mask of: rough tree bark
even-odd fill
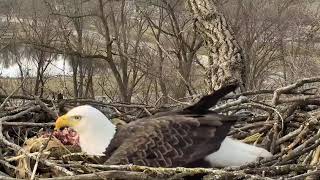
[[[202,37],[206,44],[209,54],[209,59],[212,59],[212,65],[207,69],[210,79],[208,79],[212,85],[211,89],[215,90],[226,84],[234,83],[238,83],[243,91],[244,89],[245,82],[244,63],[244,59],[242,54],[242,50],[236,41],[230,26],[227,22],[223,14],[219,13],[216,6],[208,0],[188,0],[188,6],[193,15],[195,19],[195,25],[198,32]]]

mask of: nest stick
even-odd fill
[[[0,142],[1,142],[6,145],[10,147],[16,151],[16,152],[20,151],[24,153],[24,154],[30,158],[35,160],[37,159],[36,156],[33,155],[29,153],[24,149],[19,146],[19,145],[12,143],[6,139],[3,135],[2,130],[2,123],[0,120]],[[49,167],[51,167],[68,175],[74,175],[74,173],[64,168],[57,165],[58,164],[53,163],[48,160],[44,159],[41,159],[41,162]]]

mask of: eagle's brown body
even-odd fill
[[[182,110],[178,111],[162,113],[149,117],[140,119],[130,123],[118,129],[114,137],[105,152],[107,159],[106,164],[131,164],[158,167],[169,167],[186,166],[189,164],[202,159],[208,155],[218,150],[222,142],[227,135],[231,127],[237,119],[237,117],[218,114],[209,110],[209,108],[216,104],[219,99],[237,88],[234,84],[220,89],[212,94],[204,97],[197,103]]]

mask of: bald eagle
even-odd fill
[[[209,95],[203,97],[195,104],[181,110],[161,113],[148,117],[136,120],[118,128],[110,122],[108,118],[101,112],[92,106],[86,105],[79,106],[74,108],[67,113],[56,120],[55,129],[59,129],[67,126],[72,128],[79,134],[81,150],[88,154],[95,155],[105,155],[107,159],[105,164],[131,164],[158,167],[168,167],[187,166],[192,163],[203,159],[207,160],[212,166],[238,166],[256,160],[257,157],[263,157],[272,156],[269,152],[261,148],[246,144],[228,137],[226,137],[232,125],[238,120],[238,116],[228,116],[216,113],[209,110],[219,99],[237,88],[236,84],[224,87]]]

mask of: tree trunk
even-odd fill
[[[44,52],[36,52],[37,64],[36,78],[34,90],[34,95],[38,96],[39,94],[40,87],[41,83],[41,78],[43,75],[42,68],[43,70],[44,64]],[[38,55],[37,57],[37,53],[39,53]]]
[[[210,71],[212,72],[212,83],[215,90],[227,84],[238,84],[244,88],[245,79],[244,66],[244,58],[243,60],[242,50],[236,41],[230,26],[223,15],[217,11],[215,4],[208,0],[188,0],[188,6],[190,10],[195,18],[195,24],[197,32],[200,34],[206,43],[209,54],[213,60],[214,65]]]
[[[78,84],[77,80],[78,82],[77,78],[78,68],[78,63],[75,56],[72,56],[71,59],[71,63],[73,74],[72,73],[73,83],[73,91],[74,97],[75,99],[79,97],[78,94]]]
[[[93,67],[91,62],[90,65],[89,63],[86,67],[87,71],[87,78],[85,92],[85,97],[88,98],[94,98],[94,94],[93,81]]]
[[[79,98],[83,98],[83,93],[84,79],[85,75],[84,74],[83,59],[79,58],[79,63],[78,65],[79,69],[78,73],[79,71],[78,75],[79,73],[78,86],[78,96]]]

